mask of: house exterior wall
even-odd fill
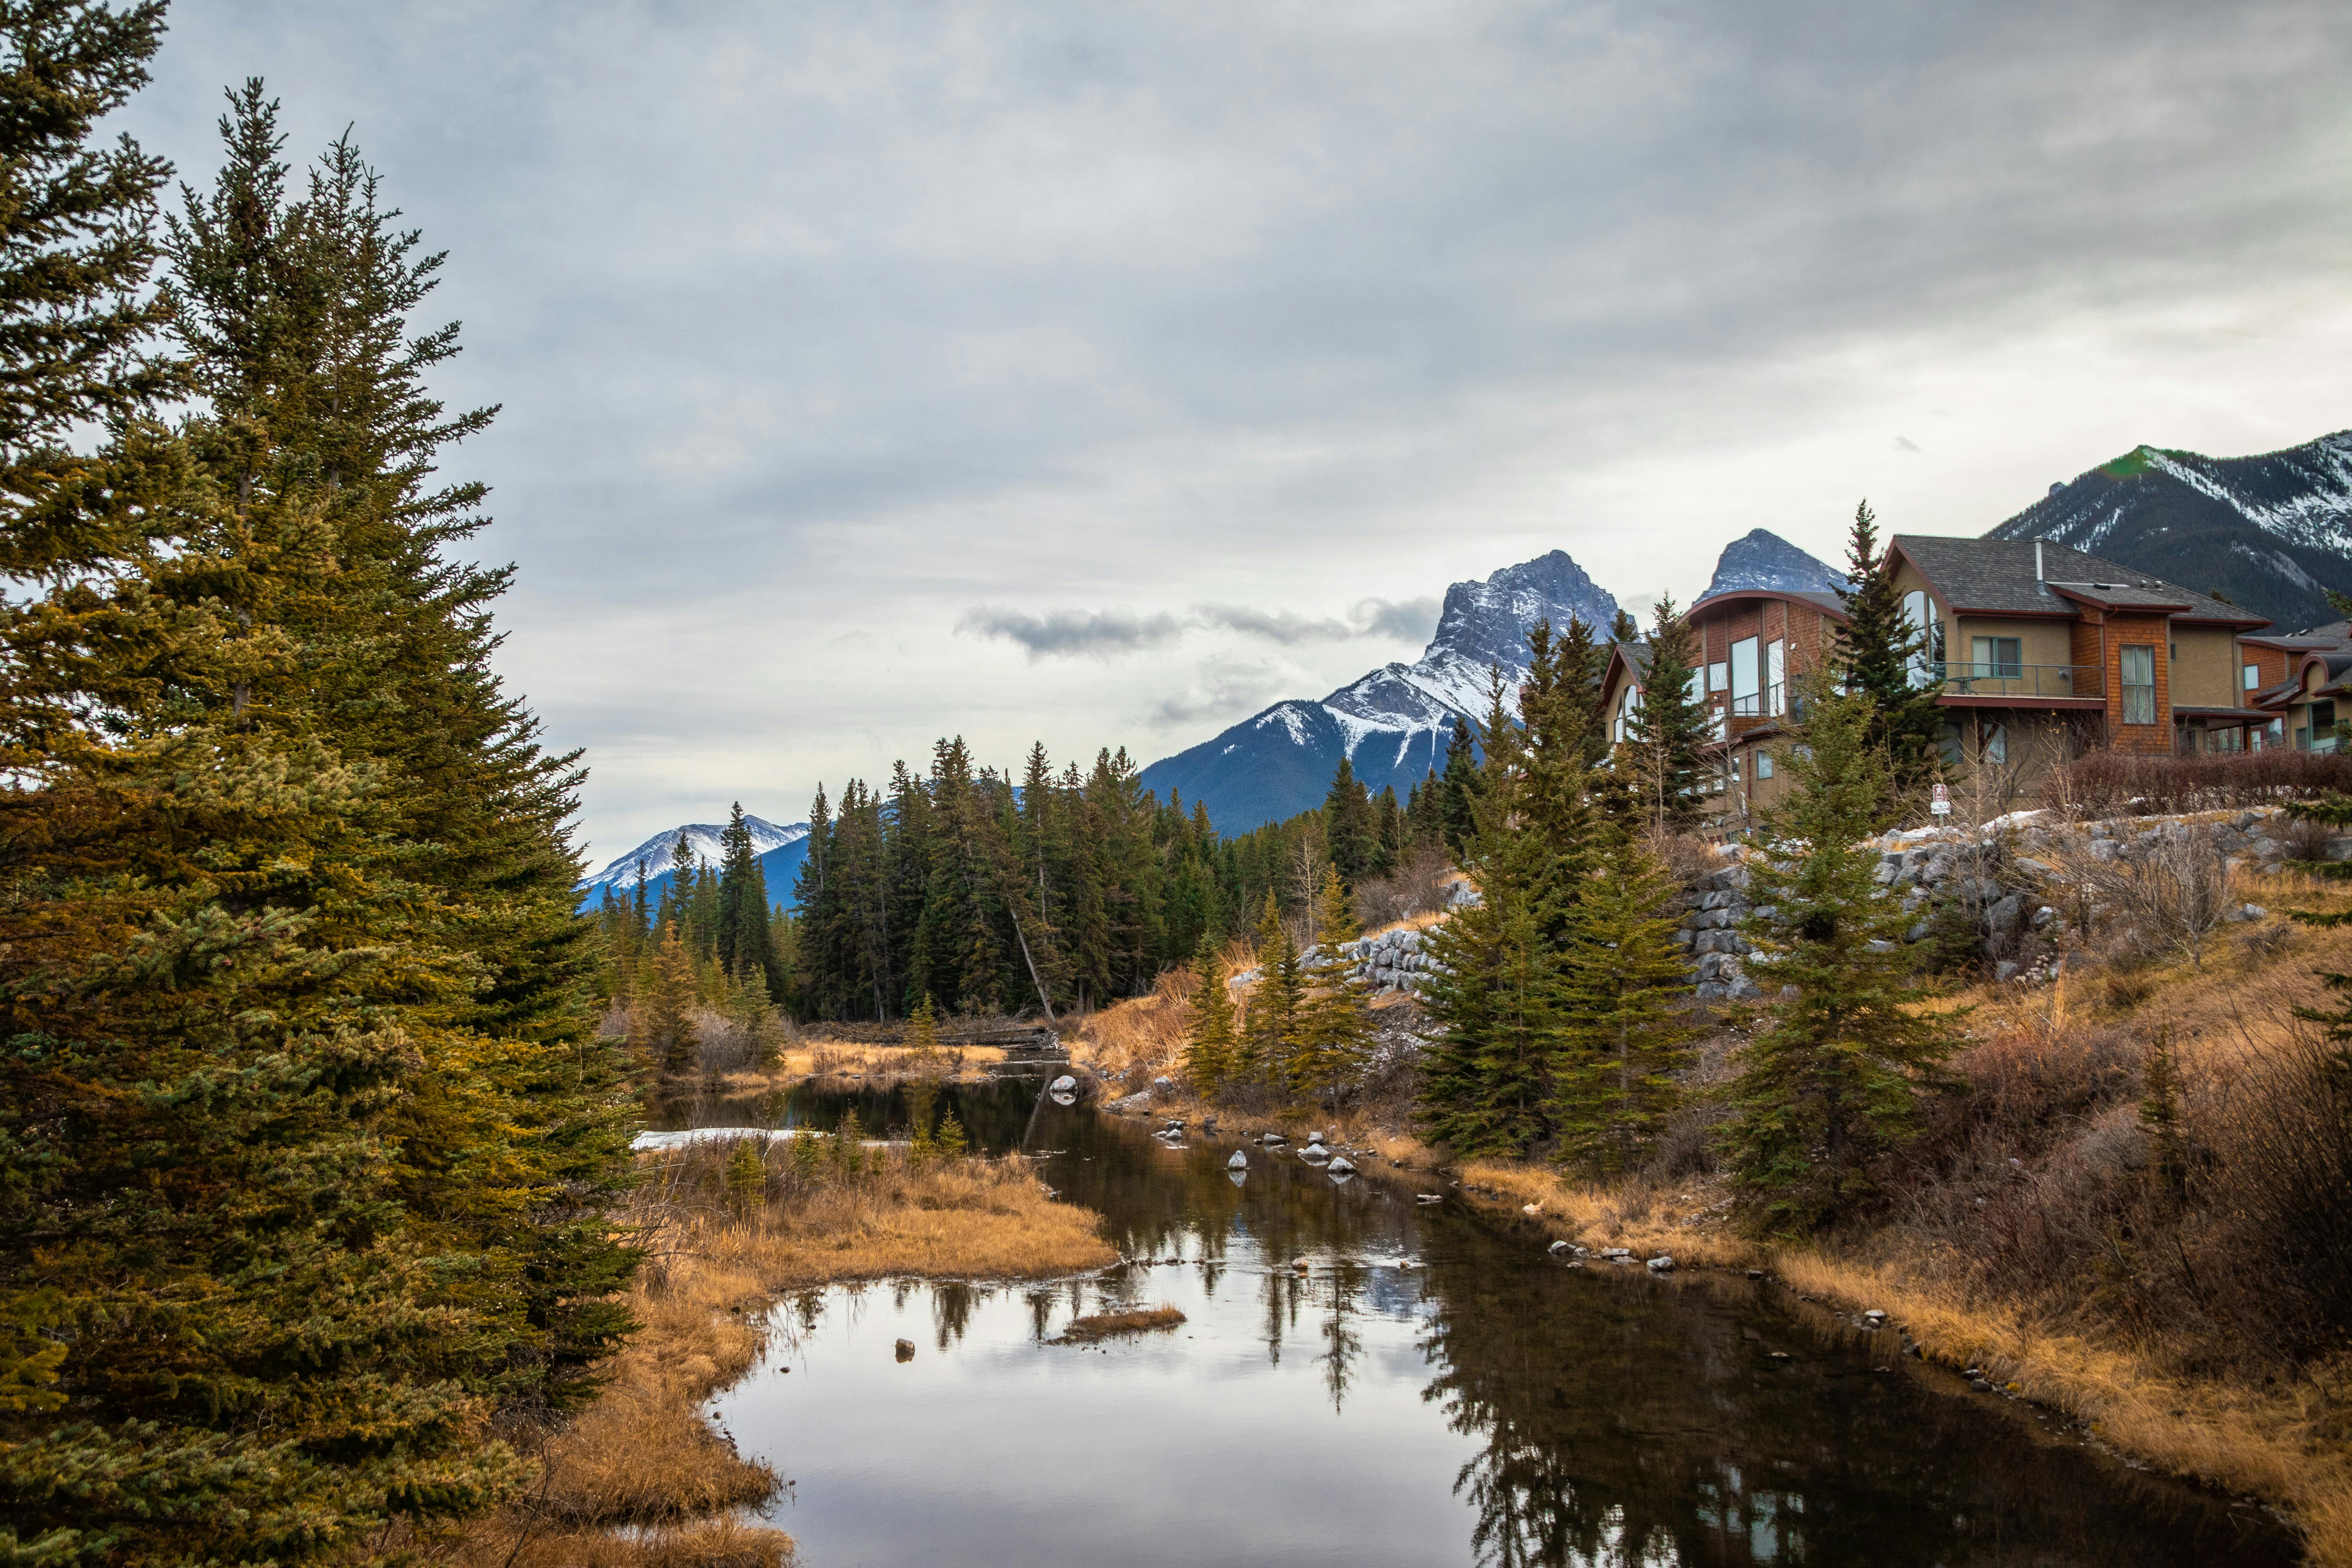
[[[2171,702],[2181,706],[2233,707],[2242,705],[2245,695],[2242,689],[2237,638],[2228,627],[2174,625],[2170,628],[2172,674],[2170,679]]]
[[[2021,641],[2021,661],[2030,666],[2050,667],[2069,666],[2075,662],[2070,620],[2035,617],[2006,617],[1962,616],[1954,618],[1948,642],[1948,662],[1959,666],[1972,661],[1974,637],[2015,637]]]
[[[2170,689],[2169,622],[2164,616],[2108,613],[2103,617],[2106,645],[2103,667],[2109,744],[2116,750],[2169,754],[2174,749]],[[2152,648],[2155,723],[2125,724],[2122,664],[2125,648],[2137,646]]]

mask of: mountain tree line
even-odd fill
[[[1203,942],[1221,942],[1254,931],[1268,895],[1293,922],[1309,920],[1328,865],[1347,889],[1386,875],[1418,849],[1442,841],[1436,779],[1399,802],[1391,788],[1371,795],[1344,761],[1324,806],[1229,837],[1218,835],[1203,806],[1141,789],[1137,767],[1123,749],[1056,769],[1041,744],[1033,747],[1018,775],[976,763],[961,739],[939,741],[925,774],[898,763],[885,790],[853,778],[835,799],[819,789],[788,937],[790,1005],[811,1019],[903,1019],[928,996],[942,1012],[1020,1013],[1090,1007],[1148,990],[1161,972],[1189,962]]]
[[[627,1172],[625,1085],[584,1004],[596,946],[572,909],[575,757],[545,752],[535,719],[492,675],[490,608],[509,577],[453,558],[487,523],[481,485],[441,477],[451,446],[487,426],[492,410],[447,411],[427,380],[457,349],[457,328],[413,325],[439,271],[347,136],[297,177],[260,83],[232,94],[218,176],[161,216],[168,168],[94,126],[144,85],[163,26],[162,5],[13,0],[0,7],[0,564],[20,589],[0,610],[0,1538],[8,1555],[43,1563],[310,1561],[369,1552],[390,1527],[479,1512],[513,1493],[525,1467],[492,1433],[502,1413],[564,1406],[591,1389],[583,1370],[630,1326],[612,1298],[634,1263],[602,1215]]]

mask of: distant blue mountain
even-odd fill
[[[1770,589],[1792,592],[1830,592],[1848,586],[1848,578],[1808,552],[1760,527],[1724,547],[1712,580],[1698,602],[1723,593],[1742,589]]]
[[[633,896],[641,860],[647,870],[648,898],[656,902],[671,879],[673,847],[682,832],[694,854],[716,867],[723,857],[723,824],[689,824],[657,834],[580,884],[582,910],[596,909],[606,887],[622,899]],[[770,903],[795,909],[794,889],[799,870],[807,855],[809,825],[803,822],[781,826],[747,814],[745,820],[761,864]]]
[[[1401,799],[1443,761],[1448,736],[1457,715],[1479,721],[1487,710],[1489,666],[1502,667],[1512,710],[1527,669],[1527,632],[1541,618],[1564,630],[1572,614],[1605,635],[1618,606],[1563,551],[1450,586],[1436,633],[1419,662],[1386,664],[1318,701],[1296,700],[1277,703],[1208,741],[1145,768],[1140,783],[1164,798],[1174,789],[1189,803],[1203,803],[1217,831],[1234,835],[1320,805],[1343,754],[1371,792],[1393,785]]]

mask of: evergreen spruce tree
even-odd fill
[[[1415,1118],[1426,1134],[1459,1157],[1525,1154],[1549,1130],[1545,1069],[1553,1052],[1559,1001],[1556,965],[1543,941],[1534,900],[1517,879],[1500,874],[1491,859],[1481,868],[1481,900],[1433,929],[1427,949],[1434,964],[1422,989],[1423,1004],[1439,1028],[1423,1053]]]
[[[12,199],[0,206],[0,552],[26,593],[1,609],[0,760],[16,784],[0,803],[18,860],[0,926],[0,1004],[11,1045],[0,1115],[0,1385],[24,1389],[0,1458],[0,1512],[16,1550],[39,1562],[308,1561],[367,1553],[404,1515],[460,1516],[495,1506],[520,1479],[513,1455],[484,1436],[501,1401],[565,1405],[627,1321],[610,1299],[630,1265],[599,1211],[626,1174],[624,1085],[586,1011],[598,956],[573,910],[572,759],[541,754],[535,722],[491,676],[488,605],[505,576],[448,563],[441,547],[478,529],[478,486],[426,487],[434,449],[479,423],[445,419],[419,380],[455,340],[406,338],[402,316],[431,280],[384,224],[348,146],[331,151],[295,213],[279,201],[275,137],[257,101],[231,116],[231,226],[174,239],[173,288],[143,291],[157,166],[131,146],[92,151],[91,124],[143,81],[162,8],[38,1],[0,7],[0,144]],[[176,432],[142,416],[149,396],[186,384],[200,406]],[[180,368],[149,358],[140,334],[167,315],[189,357]],[[74,423],[100,426],[86,456],[65,449]]]
[[[1627,743],[1619,748],[1621,766],[1648,830],[1654,835],[1687,831],[1704,816],[1702,751],[1711,738],[1707,710],[1697,691],[1697,661],[1690,626],[1666,598],[1656,605],[1640,703],[1629,723]]]
[[[1370,1058],[1372,1036],[1369,986],[1354,973],[1354,960],[1341,950],[1361,935],[1336,868],[1328,865],[1316,893],[1318,944],[1306,962],[1296,1033],[1297,1046],[1289,1066],[1293,1088],[1321,1098],[1336,1114],[1346,1089],[1360,1079]]]
[[[1234,1010],[1225,976],[1223,963],[1212,941],[1204,937],[1194,960],[1194,987],[1192,996],[1192,1024],[1185,1052],[1187,1074],[1198,1092],[1211,1097],[1238,1070],[1240,1064]]]
[[[762,1152],[758,1142],[749,1138],[737,1142],[724,1169],[724,1184],[730,1209],[740,1218],[755,1214],[764,1200],[766,1171]]]
[[[1324,804],[1325,837],[1330,858],[1349,887],[1370,874],[1379,847],[1379,826],[1366,786],[1357,778],[1349,757],[1341,756]]]
[[[947,1163],[958,1162],[965,1157],[969,1150],[968,1139],[964,1128],[953,1111],[950,1110],[943,1114],[935,1139],[936,1146],[940,1158]]]
[[[1944,775],[1939,747],[1944,718],[1937,702],[1942,688],[1931,628],[1915,627],[1907,617],[1891,552],[1879,547],[1872,511],[1864,501],[1857,507],[1849,540],[1848,586],[1837,590],[1847,617],[1835,630],[1833,658],[1846,691],[1863,698],[1869,706],[1868,743],[1885,757],[1885,796],[1876,808],[1881,821],[1899,810],[1902,798],[1917,795]]]
[[[1392,872],[1403,859],[1409,845],[1410,832],[1403,809],[1391,784],[1384,786],[1375,801],[1376,843],[1370,874],[1383,878]]]
[[[1483,783],[1478,767],[1475,747],[1468,722],[1457,715],[1450,737],[1439,787],[1441,794],[1437,807],[1443,840],[1456,865],[1466,864],[1470,841],[1476,832],[1475,803],[1483,795]]]
[[[1305,988],[1304,966],[1296,940],[1277,918],[1269,935],[1262,931],[1259,950],[1260,975],[1252,989],[1244,1020],[1244,1045],[1249,1069],[1263,1080],[1275,1085],[1286,1084],[1298,1042]],[[1273,897],[1268,893],[1266,909],[1273,910]]]
[[[726,973],[738,979],[756,969],[761,973],[763,986],[774,951],[765,879],[739,801],[732,805],[730,822],[723,835],[715,936],[716,958]],[[767,988],[770,1001],[780,999],[772,985]]]
[[[1690,986],[1685,960],[1675,940],[1676,921],[1666,907],[1675,887],[1632,834],[1614,832],[1595,870],[1576,884],[1569,943],[1562,956],[1560,1018],[1553,1068],[1554,1112],[1562,1157],[1596,1174],[1631,1170],[1659,1134],[1681,1097],[1673,1075],[1686,1065],[1692,1030],[1684,1012]]]
[[[667,932],[649,963],[644,967],[640,989],[631,999],[630,1045],[645,1058],[670,1072],[689,1071],[694,1065],[700,1034],[693,1015],[698,1000],[693,957],[681,931],[674,927]]]
[[[1543,878],[1556,847],[1530,826],[1524,794],[1528,775],[1524,766],[1489,772],[1487,793],[1474,802],[1477,829],[1466,858],[1481,897],[1433,931],[1428,949],[1435,968],[1423,988],[1423,1005],[1439,1028],[1423,1054],[1416,1118],[1426,1132],[1458,1156],[1524,1154],[1549,1132],[1548,1076],[1560,1006],[1558,954],[1545,930],[1558,892]],[[1505,732],[1508,721],[1490,714],[1489,757],[1528,758],[1523,736]]]
[[[1949,1047],[1946,1027],[1913,1005],[1925,994],[1913,984],[1900,936],[1908,918],[1874,880],[1879,856],[1866,845],[1888,785],[1888,763],[1871,738],[1878,711],[1867,695],[1822,692],[1811,701],[1803,744],[1788,755],[1792,791],[1766,824],[1761,853],[1750,858],[1751,898],[1772,914],[1750,918],[1744,932],[1756,950],[1748,965],[1768,993],[1793,986],[1750,1043],[1730,1098],[1737,1115],[1727,1135],[1733,1177],[1748,1221],[1773,1233],[1804,1233],[1850,1209],[1871,1194],[1871,1163],[1906,1142],[1918,1127],[1920,1095],[1938,1083],[1937,1067]]]

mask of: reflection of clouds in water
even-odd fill
[[[1149,1568],[1216,1561],[1342,1557],[1355,1567],[1470,1560],[1496,1564],[1885,1563],[1896,1568],[1985,1558],[1988,1544],[2064,1568],[2123,1560],[2161,1567],[2288,1561],[2218,1549],[2198,1521],[2224,1516],[2191,1494],[2161,1521],[2147,1504],[2179,1489],[2126,1495],[2080,1453],[2029,1447],[1975,1404],[1933,1397],[1827,1345],[1800,1373],[1769,1370],[1740,1331],[1758,1316],[1726,1309],[1706,1289],[1641,1279],[1601,1281],[1559,1269],[1532,1231],[1445,1206],[1423,1210],[1376,1174],[1341,1184],[1303,1162],[1259,1160],[1255,1181],[1225,1168],[1233,1147],[1201,1146],[1174,1162],[1143,1155],[1149,1127],[1047,1107],[1036,1140],[1070,1151],[1042,1172],[1066,1199],[1095,1209],[1130,1265],[1050,1282],[911,1284],[815,1293],[800,1310],[802,1368],[758,1374],[721,1400],[742,1450],[798,1479],[791,1526],[813,1560],[965,1561],[984,1539],[990,1561],[1076,1561],[1099,1556],[1100,1499],[1121,1500],[1120,1561]],[[1188,1316],[1179,1332],[1096,1347],[1046,1347],[1069,1318],[1164,1302]],[[1007,1433],[1038,1436],[1038,1464],[1006,1465]],[[940,1346],[902,1367],[889,1351],[899,1337]]]

